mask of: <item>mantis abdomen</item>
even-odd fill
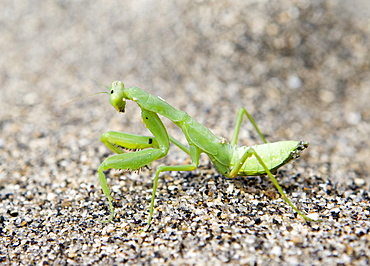
[[[278,168],[286,164],[293,159],[299,157],[299,152],[307,147],[308,143],[300,141],[278,141],[280,142],[268,143],[259,145],[255,145],[250,147],[242,146],[244,147],[235,147],[235,150],[233,158],[232,163],[236,162],[248,149],[252,148],[261,158],[266,165],[270,172],[275,173]],[[243,165],[239,171],[237,175],[244,176],[248,176],[265,175],[266,171],[262,165],[258,161],[256,157],[253,154]]]

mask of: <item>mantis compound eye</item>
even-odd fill
[[[114,90],[110,90],[112,91],[109,93],[113,94],[114,92]]]

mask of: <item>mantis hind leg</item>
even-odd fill
[[[276,188],[279,192],[285,202],[291,207],[302,217],[306,220],[309,221],[315,221],[304,214],[293,204],[287,196],[270,170],[262,159],[258,154],[253,148],[249,148],[244,154],[236,165],[232,170],[229,175],[230,178],[237,176],[240,169],[242,167],[246,160],[252,156],[255,156],[258,161],[272,181]]]
[[[237,143],[241,125],[243,118],[244,115],[246,115],[248,119],[252,124],[258,134],[261,138],[264,143],[268,143],[266,139],[259,129],[255,121],[251,115],[249,114],[245,108],[240,108],[237,116],[236,123],[234,129],[234,131],[231,142],[232,145],[236,145]]]

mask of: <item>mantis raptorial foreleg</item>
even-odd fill
[[[114,210],[109,188],[103,171],[110,169],[123,169],[136,170],[166,155],[168,151],[170,140],[181,149],[190,154],[192,163],[188,165],[164,166],[160,166],[157,168],[153,184],[153,188],[148,223],[150,224],[153,215],[156,192],[160,173],[166,171],[190,171],[194,170],[198,167],[199,157],[201,152],[197,146],[191,145],[189,149],[172,137],[169,137],[163,124],[157,114],[146,110],[142,110],[142,115],[143,121],[151,132],[157,137],[149,137],[117,132],[113,131],[107,132],[101,135],[101,141],[110,149],[117,154],[106,159],[100,166],[98,170],[100,183],[103,191],[109,201],[110,215],[109,219],[102,222],[110,222],[114,217]],[[129,153],[125,153],[124,149],[136,150],[137,149],[146,149]]]
[[[158,148],[158,143],[155,137],[144,136],[125,133],[113,131],[108,132],[104,133],[100,136],[100,140],[111,150],[116,153],[119,154],[125,153],[125,150],[134,150],[132,151],[150,148]]]
[[[103,134],[102,138],[107,147],[113,151],[119,153],[119,154],[109,157],[102,162],[98,169],[99,178],[102,189],[108,200],[111,214],[108,220],[103,222],[110,222],[114,217],[114,210],[109,188],[103,171],[110,169],[122,169],[137,170],[158,159],[163,157],[168,153],[169,145],[169,138],[166,129],[157,114],[146,110],[142,110],[142,117],[143,121],[154,136],[154,138],[142,137],[135,135],[125,134],[127,133],[121,134],[118,132],[111,132]],[[123,153],[123,150],[118,147],[128,148],[132,147],[135,149],[144,147],[150,146],[151,148],[130,153]],[[141,146],[137,144],[133,147],[133,139],[138,139],[140,143],[146,140],[148,141]]]

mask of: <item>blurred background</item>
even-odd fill
[[[115,130],[139,134],[149,134],[141,122],[139,108],[129,102],[125,114],[118,114],[109,104],[107,95],[97,95],[63,106],[72,100],[107,89],[86,75],[84,71],[108,87],[113,80],[121,80],[128,86],[136,86],[161,97],[175,107],[186,112],[219,135],[230,139],[238,109],[243,106],[250,112],[270,141],[287,140],[305,140],[311,144],[298,163],[302,176],[319,178],[324,184],[328,180],[344,190],[349,186],[366,186],[370,180],[369,148],[370,116],[370,57],[369,48],[370,6],[367,1],[309,1],[305,0],[257,1],[152,1],[148,0],[126,1],[39,1],[3,0],[0,5],[0,194],[21,193],[26,198],[36,194],[51,201],[63,192],[65,206],[88,196],[79,194],[78,190],[96,186],[96,194],[103,202],[99,210],[106,207],[99,188],[96,170],[102,160],[110,153],[99,140],[99,135],[108,130]],[[261,143],[249,122],[244,122],[240,136],[240,144],[249,145]],[[182,163],[187,157],[175,149],[159,163]],[[170,121],[164,120],[169,132],[183,141],[181,133]],[[120,184],[116,183],[113,192],[128,193]],[[151,182],[150,173],[146,173],[147,183]],[[2,212],[10,211],[3,206]]]
[[[244,106],[251,112],[270,141],[294,139],[310,141],[311,145],[308,154],[311,166],[326,164],[326,173],[336,181],[346,182],[355,176],[369,180],[369,143],[368,139],[370,112],[367,102],[370,98],[369,77],[369,5],[362,1],[306,1],[279,1],[272,3],[261,1],[221,1],[142,1],[99,2],[77,1],[3,1],[1,10],[1,114],[1,145],[14,152],[21,145],[23,156],[31,157],[51,153],[52,143],[73,133],[77,139],[88,138],[89,145],[100,146],[98,135],[110,129],[140,133],[144,130],[140,125],[139,113],[133,106],[128,108],[129,115],[118,115],[108,103],[106,95],[95,96],[61,108],[63,104],[80,97],[106,89],[83,73],[87,73],[108,86],[114,80],[121,80],[128,86],[136,86],[160,96],[177,108],[186,111],[217,134],[230,138],[238,108]],[[246,123],[240,138],[250,145],[255,141],[251,126]],[[26,163],[6,162],[18,167]]]

